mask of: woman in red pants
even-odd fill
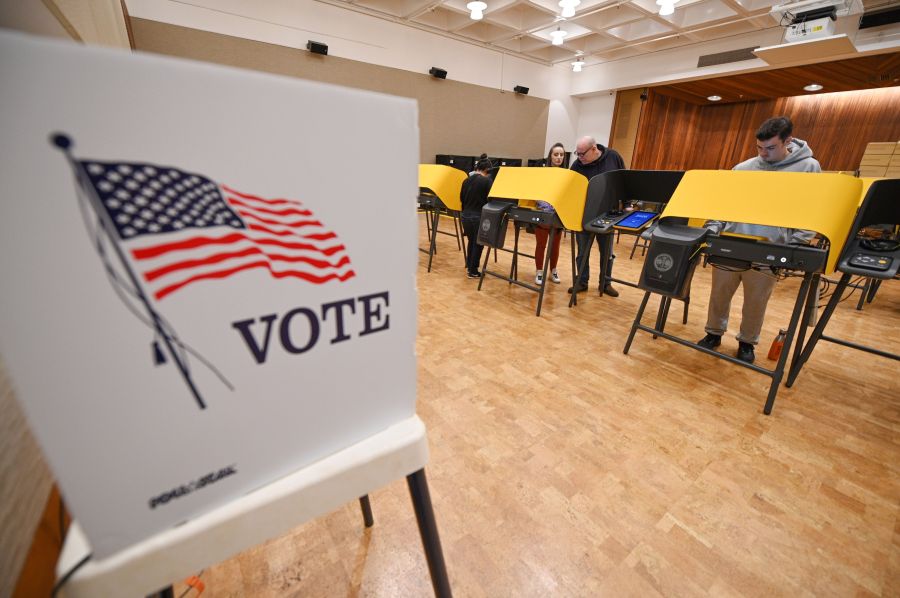
[[[538,226],[535,230],[536,243],[535,254],[536,272],[535,281],[538,285],[543,285],[543,269],[545,253],[545,249],[548,243],[549,229]],[[565,159],[566,154],[564,147],[561,143],[555,143],[550,149],[544,166],[566,168]],[[560,280],[557,269],[559,254],[560,243],[562,235],[560,230],[559,234],[555,235],[551,251],[550,268],[551,266],[550,279],[552,283],[559,284]],[[543,211],[554,212],[553,208],[548,202],[538,201],[537,208]]]

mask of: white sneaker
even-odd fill
[[[543,284],[543,271],[537,271],[535,277],[535,282],[538,286]]]
[[[551,282],[555,284],[560,284],[561,280],[556,269],[553,269],[551,273]]]

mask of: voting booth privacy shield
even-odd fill
[[[13,34],[0,34],[0,119],[4,148],[0,162],[3,198],[0,222],[0,350],[18,397],[68,503],[98,560],[216,508],[415,417],[416,221],[408,207],[417,192],[418,139],[416,105],[410,100],[222,67],[39,40]],[[352,139],[377,139],[388,161],[340,161]]]

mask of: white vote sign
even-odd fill
[[[416,225],[411,205],[417,190],[418,136],[414,101],[229,68],[36,39],[0,33],[0,129],[2,133],[0,227],[0,349],[19,398],[65,496],[99,558],[231,500],[408,418],[415,412]]]

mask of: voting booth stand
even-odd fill
[[[797,343],[786,382],[786,386],[791,387],[820,340],[895,360],[900,360],[900,355],[862,344],[826,335],[825,330],[853,276],[863,276],[879,282],[897,279],[900,268],[900,243],[897,233],[900,222],[900,179],[877,180],[869,187],[839,258],[837,268],[841,277],[814,329],[805,347],[801,341]],[[859,235],[862,228],[880,225],[888,234],[886,239],[873,239]],[[801,335],[808,325],[809,317],[803,317]]]
[[[509,221],[514,222],[514,240],[513,255],[509,273],[494,272],[487,269],[490,251],[486,252],[483,263],[478,288],[480,292],[486,275],[498,278],[538,293],[536,316],[540,316],[545,288],[549,281],[548,274],[553,244],[556,237],[564,229],[580,231],[587,184],[585,177],[568,169],[533,167],[500,167],[489,194],[490,200],[482,210],[478,239],[479,243],[495,249],[502,249],[505,241],[505,230]],[[549,229],[547,248],[542,268],[544,285],[531,284],[518,280],[519,237],[521,228],[530,225]],[[554,213],[537,209],[536,201],[542,201],[552,205]],[[572,275],[575,280],[575,243],[573,234],[572,239]]]
[[[140,596],[156,592],[171,595],[171,584],[360,497],[366,525],[372,524],[368,493],[406,477],[421,539],[435,594],[451,595],[424,469],[429,457],[425,427],[416,414],[416,254],[408,251],[417,238],[415,215],[400,198],[415,190],[418,143],[416,104],[410,100],[235,69],[0,33],[0,121],[5,145],[0,164],[5,196],[0,219],[0,276],[5,283],[0,312],[0,351],[17,396],[74,519],[59,561],[57,588],[63,596]],[[379,139],[391,162],[355,164],[350,178],[333,159],[348,138]]]
[[[749,223],[788,228],[814,230],[830,242],[828,250],[808,246],[780,245],[745,238],[706,235],[704,250],[711,262],[726,260],[733,266],[803,274],[795,301],[783,349],[775,368],[770,370],[664,332],[667,307],[666,295],[676,296],[646,284],[648,274],[641,273],[645,294],[637,313],[623,351],[627,355],[638,330],[687,346],[765,375],[772,379],[763,411],[767,416],[771,411],[803,310],[814,310],[819,276],[833,272],[851,226],[862,191],[862,180],[845,175],[813,173],[726,171],[687,171],[661,215],[661,229],[670,218],[714,220]],[[678,260],[673,258],[660,260],[655,244],[673,241],[654,233],[644,269],[678,265]],[[655,326],[647,326],[640,321],[653,292],[663,295]],[[690,227],[684,227],[686,243],[690,243]],[[705,237],[698,229],[695,242]],[[802,345],[802,335],[797,342]]]
[[[433,257],[437,250],[437,235],[442,234],[456,237],[458,249],[462,251],[464,262],[466,253],[465,238],[459,218],[462,209],[460,191],[466,176],[464,172],[454,167],[443,165],[419,164],[419,194],[416,202],[426,217],[426,227],[429,246],[427,250],[420,247],[420,251],[428,254],[427,272],[431,271]],[[440,217],[444,214],[449,215],[454,221],[454,233],[439,230]]]
[[[599,292],[602,297],[607,280],[636,288],[636,283],[609,277],[613,261],[613,237],[616,232],[639,235],[655,224],[656,215],[649,212],[628,212],[622,209],[627,201],[636,200],[644,204],[654,204],[662,211],[683,176],[684,171],[646,171],[625,169],[604,172],[589,180],[582,222],[582,231],[589,236],[586,246],[591,249],[596,238],[601,238],[600,280],[605,281],[600,286]],[[581,273],[589,261],[590,251],[585,251],[577,271]],[[568,306],[577,305],[577,293],[573,293]],[[681,298],[685,301],[684,318],[686,323],[689,297]]]

